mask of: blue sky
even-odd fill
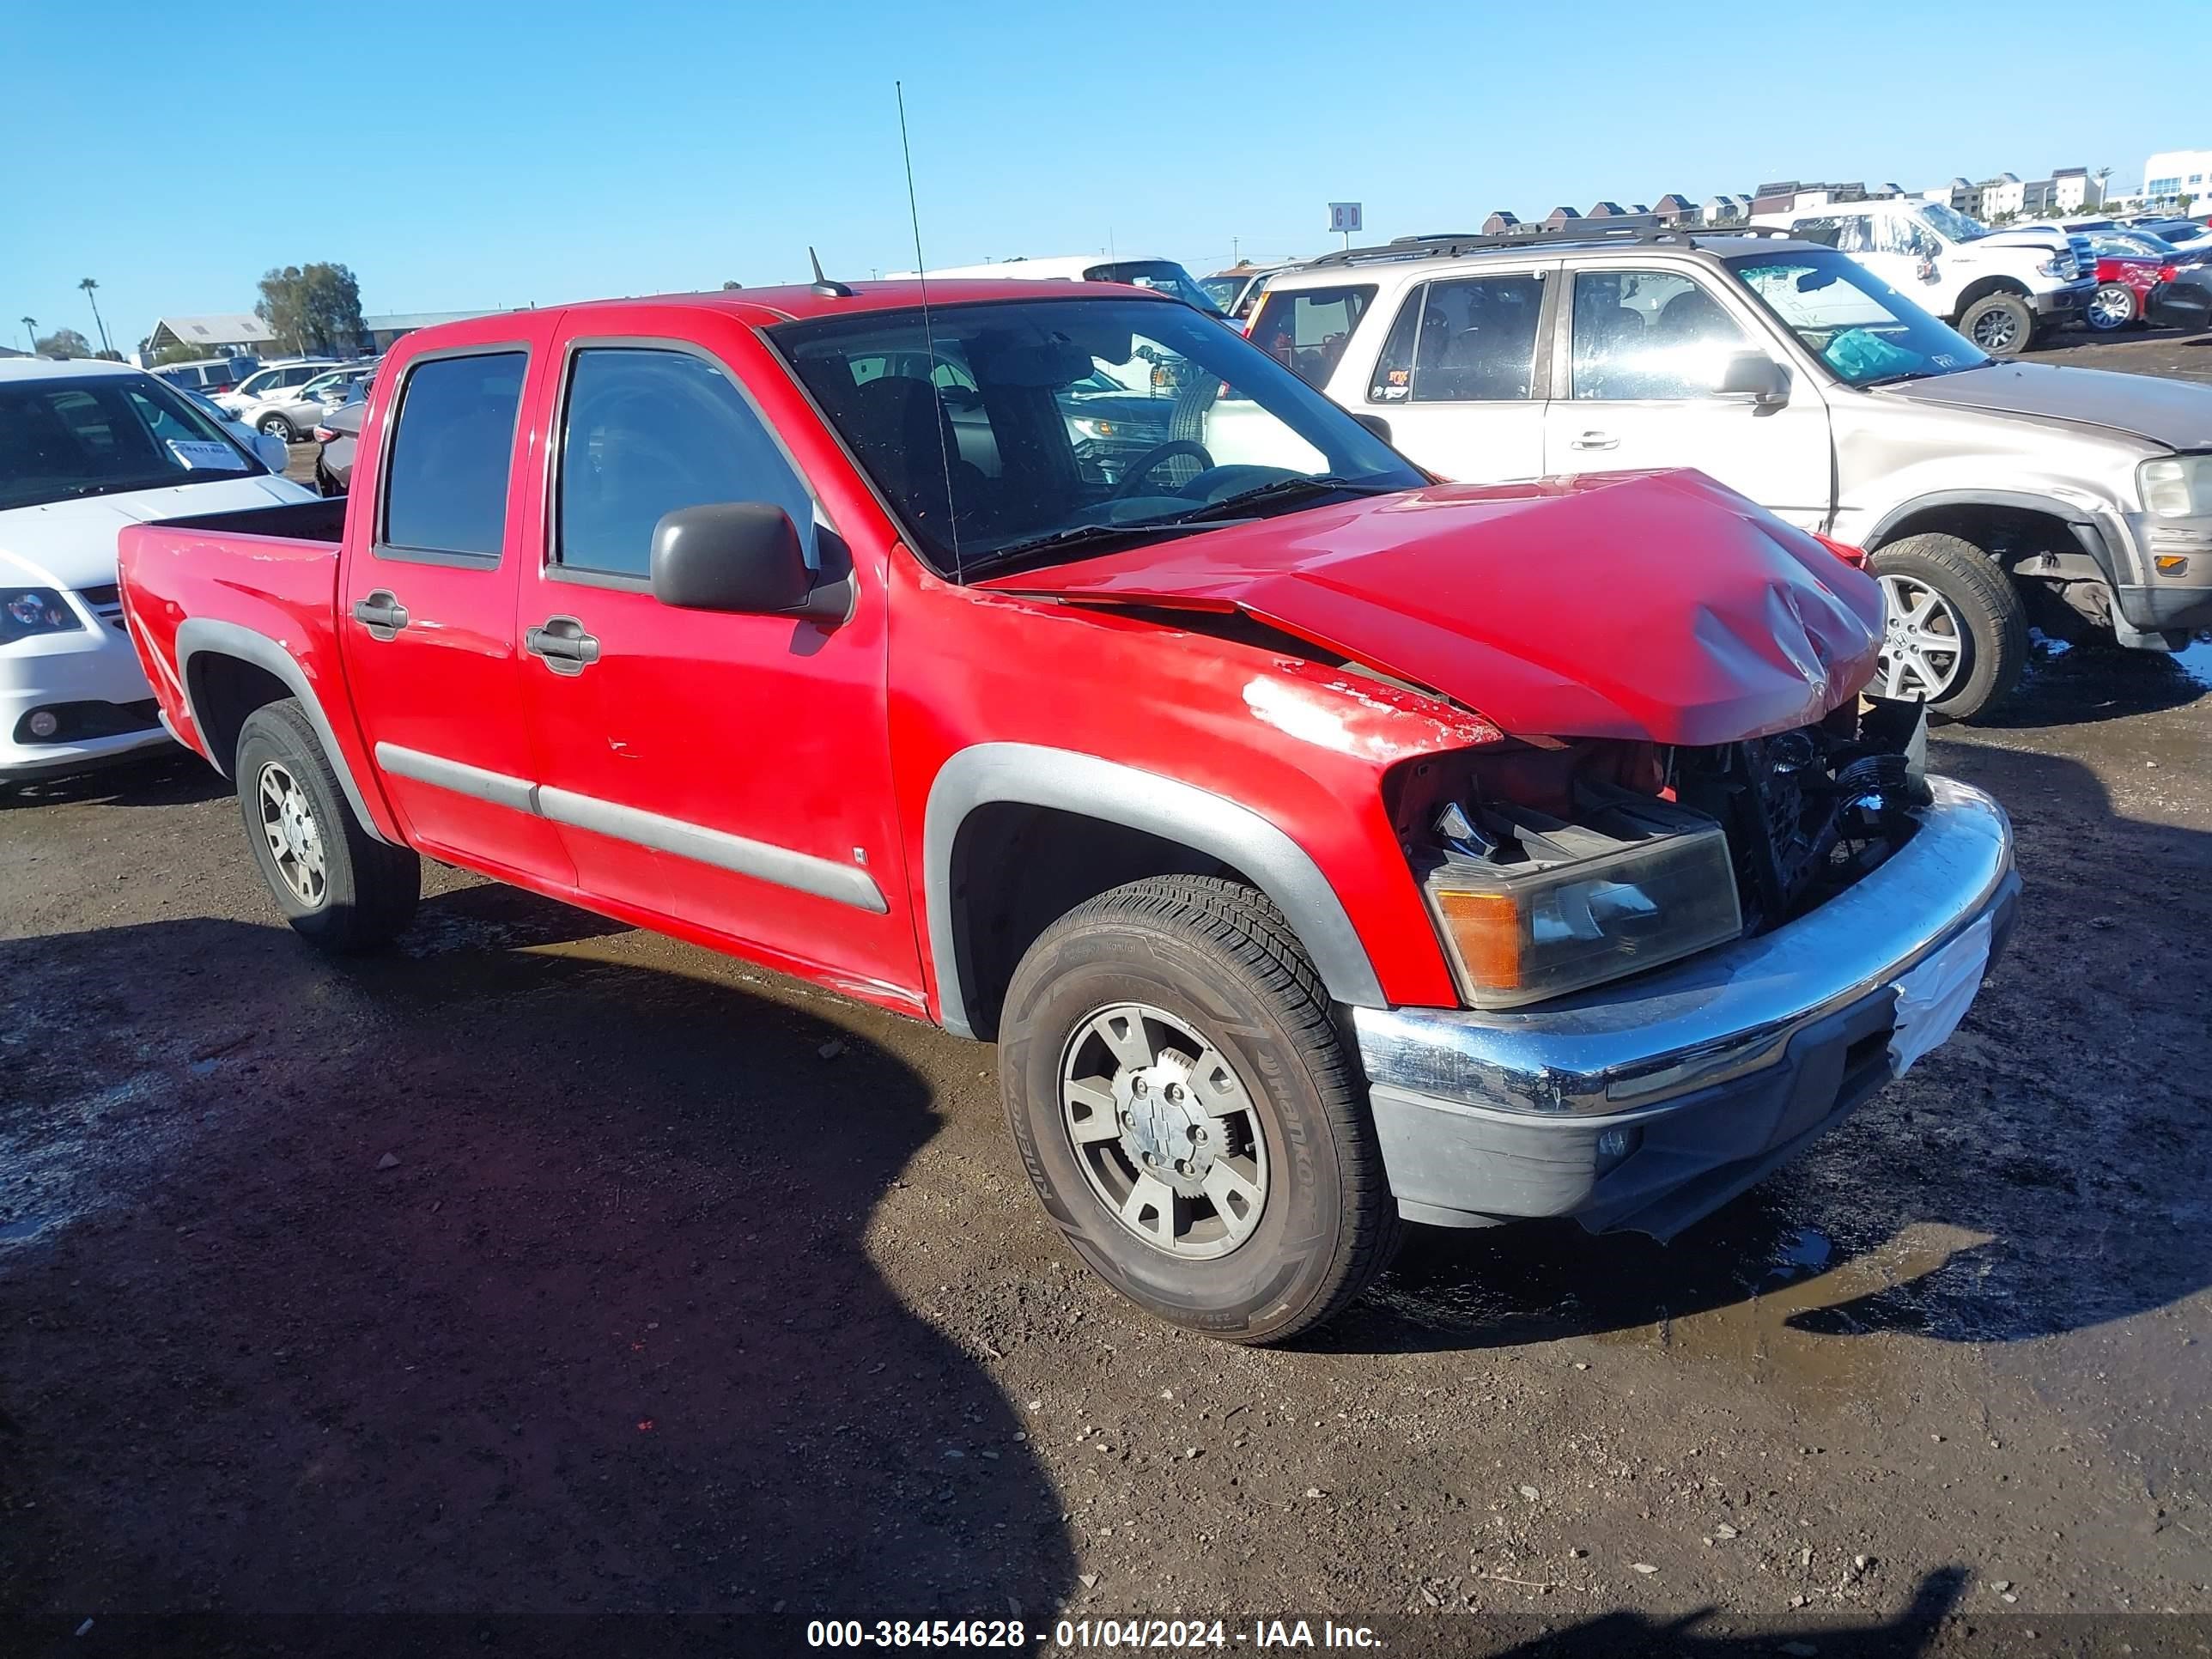
[[[0,149],[11,161],[0,223],[0,331],[19,345],[23,313],[94,334],[79,277],[94,275],[116,344],[131,348],[161,313],[249,310],[265,268],[323,258],[350,265],[371,313],[490,307],[794,279],[812,242],[832,273],[857,277],[913,264],[892,82],[905,81],[926,252],[932,265],[1104,248],[1174,257],[1195,268],[1325,248],[1328,200],[1363,200],[1369,236],[1474,227],[1487,211],[1744,189],[1772,177],[1894,179],[1912,189],[1963,174],[2106,165],[2130,188],[2153,149],[2212,144],[2212,5],[2167,7],[2155,23],[2091,46],[2081,6],[2014,0],[1997,32],[1950,28],[1929,5],[1488,4],[1014,5],[869,0],[759,8],[546,0],[526,9],[447,3],[188,9],[32,0],[9,15]]]

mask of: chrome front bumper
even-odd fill
[[[1574,1215],[1595,1230],[1623,1225],[1668,1237],[1756,1182],[1893,1078],[1891,1041],[1898,979],[1984,916],[1990,921],[1993,954],[2010,927],[2019,888],[2008,820],[1990,796],[1948,779],[1930,778],[1934,799],[1907,845],[1850,890],[1788,926],[1656,971],[1522,1011],[1352,1010],[1391,1188],[1408,1219],[1474,1226],[1517,1217]]]

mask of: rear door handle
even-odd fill
[[[544,661],[555,673],[571,677],[580,674],[586,666],[599,659],[599,641],[586,631],[580,619],[568,616],[556,616],[542,625],[526,630],[525,650]]]
[[[1589,430],[1570,441],[1569,448],[1583,451],[1596,450],[1611,450],[1618,447],[1619,441],[1617,437],[1601,431]]]
[[[379,589],[356,601],[352,608],[353,616],[378,641],[389,641],[407,626],[410,619],[408,611],[391,591]]]

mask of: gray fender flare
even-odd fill
[[[981,744],[956,752],[941,768],[929,791],[924,829],[924,881],[927,924],[941,1024],[956,1034],[971,1036],[952,903],[952,856],[962,825],[975,808],[994,803],[1014,803],[1064,811],[1145,831],[1218,859],[1248,875],[1284,913],[1334,1000],[1356,1006],[1387,1007],[1371,961],[1338,896],[1309,855],[1280,829],[1243,805],[1188,783],[1085,754],[1024,743]]]
[[[379,831],[316,693],[295,660],[279,642],[240,624],[209,618],[187,618],[178,626],[176,639],[178,677],[196,727],[206,734],[198,708],[191,707],[191,659],[204,653],[238,658],[267,671],[284,684],[306,712],[335,775],[364,832],[379,840],[388,839]],[[209,754],[211,763],[227,778],[231,771],[229,757]]]
[[[2118,582],[2112,534],[2094,512],[2078,504],[2027,491],[1972,488],[1929,491],[1893,506],[1881,515],[1865,538],[1864,545],[1875,551],[1896,527],[1914,514],[1932,508],[1946,507],[1999,507],[2031,511],[2064,523],[2083,551],[2104,571],[2109,582]]]

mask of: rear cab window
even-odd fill
[[[383,486],[383,518],[375,556],[422,562],[496,564],[504,544],[513,442],[528,357],[523,349],[511,348],[429,356],[412,364],[401,387]]]
[[[1374,284],[1346,284],[1268,292],[1250,331],[1251,341],[1311,386],[1325,390],[1359,321],[1377,291]]]

